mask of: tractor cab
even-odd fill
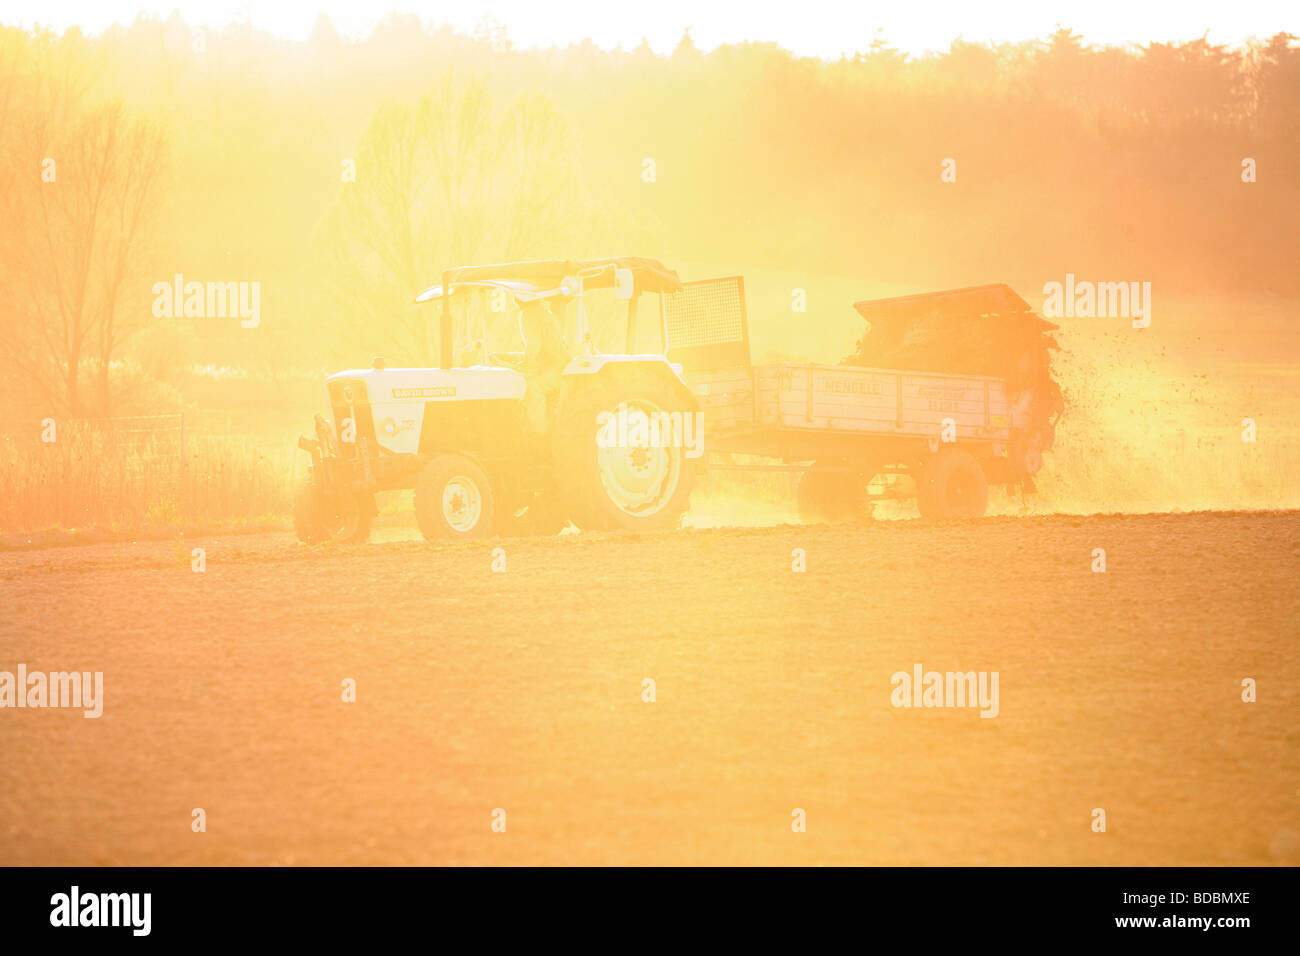
[[[638,324],[642,294],[664,295],[680,291],[683,285],[675,272],[656,260],[633,257],[580,260],[540,260],[485,266],[462,267],[445,271],[440,284],[428,288],[414,298],[417,303],[436,302],[440,304],[438,336],[441,368],[451,368],[457,364],[456,303],[467,298],[466,293],[485,290],[492,293],[493,311],[501,311],[507,298],[523,309],[539,304],[572,313],[573,327],[565,330],[567,342],[577,357],[590,357],[600,352],[594,342],[586,294],[611,288],[617,301],[626,302],[621,354],[640,354],[636,345],[651,333],[652,345],[661,356],[667,346],[662,301],[655,320],[644,319]],[[509,361],[520,356],[491,351],[486,319],[480,312],[477,340],[472,333],[459,337],[481,347],[482,364],[493,365],[493,359]],[[463,315],[459,326],[469,333],[472,317]]]

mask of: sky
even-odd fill
[[[216,27],[249,19],[255,27],[289,38],[307,38],[319,12],[325,12],[344,36],[362,37],[389,11],[415,12],[427,23],[449,23],[467,33],[488,16],[505,26],[516,47],[562,46],[588,38],[603,48],[636,47],[644,36],[657,52],[670,52],[687,28],[701,49],[744,40],[774,42],[800,55],[832,59],[865,49],[878,37],[911,54],[947,49],[956,37],[975,42],[1013,42],[1048,36],[1058,25],[1069,27],[1095,45],[1191,40],[1208,33],[1211,42],[1239,44],[1253,36],[1263,38],[1284,30],[1300,35],[1300,5],[1291,0],[1263,0],[1255,3],[1191,0],[1145,4],[1131,0],[976,2],[967,0],[896,0],[886,3],[839,0],[712,2],[708,0],[456,0],[450,3],[366,2],[359,0],[317,0],[282,5],[221,0],[188,3],[129,0],[0,0],[0,23],[30,27],[38,24],[59,29],[76,26],[95,34],[115,22],[128,23],[141,11],[164,18],[177,9],[190,25]]]

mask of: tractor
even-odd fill
[[[643,422],[671,422],[699,412],[699,404],[667,353],[664,298],[682,289],[677,274],[656,260],[632,257],[530,261],[446,269],[439,284],[420,292],[414,302],[438,309],[438,368],[389,368],[383,358],[374,358],[370,368],[337,372],[325,380],[330,417],[315,416],[315,436],[298,440],[311,459],[308,477],[295,499],[294,524],[299,539],[309,544],[366,541],[376,511],[375,494],[380,491],[412,489],[418,528],[429,541],[452,541],[498,535],[556,534],[571,523],[582,529],[643,531],[675,528],[688,507],[697,462],[683,443],[671,440],[670,430],[610,428],[611,415]],[[585,296],[605,289],[613,293],[619,326],[626,302],[626,347],[618,354],[603,354],[594,347]],[[484,294],[518,313],[523,351],[494,351],[485,317],[474,339],[471,300],[482,303]],[[659,297],[658,321],[646,322],[638,303],[643,296]],[[649,339],[659,349],[636,353],[635,343]]]

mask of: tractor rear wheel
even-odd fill
[[[419,527],[426,540],[441,541],[484,537],[493,533],[495,522],[494,495],[487,475],[475,461],[461,454],[442,454],[433,458],[424,466],[417,479],[414,492],[414,507]]]
[[[987,508],[988,482],[983,468],[975,457],[965,450],[949,448],[942,450],[925,461],[916,475],[918,507],[923,518],[965,518],[983,516]]]
[[[638,428],[618,429],[618,416],[647,416],[645,421],[658,421],[662,427],[675,412],[683,430],[675,437],[684,437],[686,417],[695,414],[666,375],[642,368],[628,368],[570,383],[553,431],[553,459],[566,513],[581,529],[650,531],[677,527],[688,506],[696,471],[696,461],[688,455],[685,443],[659,431],[660,440],[656,442]],[[616,416],[611,424],[605,415]]]

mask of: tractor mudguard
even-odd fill
[[[572,360],[562,373],[566,380],[584,376],[616,375],[621,370],[646,369],[663,376],[665,380],[671,382],[674,391],[682,401],[682,410],[700,411],[698,399],[683,379],[681,366],[670,362],[664,356],[655,354],[638,354],[634,355],[603,355],[581,356]]]

